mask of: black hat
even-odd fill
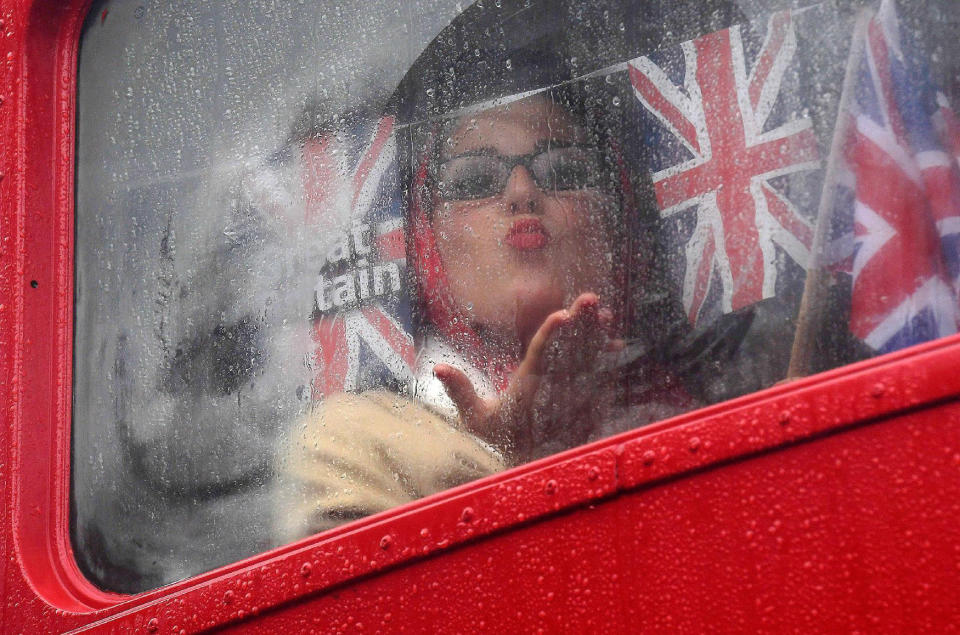
[[[460,109],[497,98],[556,86],[624,62],[637,56],[729,25],[741,16],[730,0],[600,0],[586,4],[580,0],[479,0],[461,14],[432,41],[408,71],[395,93],[387,110],[398,115],[400,123],[414,122],[456,112]]]

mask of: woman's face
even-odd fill
[[[568,112],[542,97],[533,97],[461,119],[441,152],[433,219],[438,250],[447,274],[451,294],[461,312],[482,330],[518,339],[524,346],[549,313],[568,306],[582,292],[593,291],[609,302],[612,291],[612,246],[606,229],[608,216],[617,199],[595,185],[601,182],[595,147],[590,147],[585,133]]]

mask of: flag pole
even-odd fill
[[[831,276],[822,265],[820,257],[828,238],[836,196],[836,184],[842,161],[843,148],[852,120],[849,114],[849,106],[858,70],[863,56],[867,28],[872,12],[865,8],[858,13],[847,62],[830,152],[824,176],[823,187],[819,204],[813,242],[811,247],[806,280],[799,310],[786,380],[791,380],[806,376],[811,372],[814,344],[825,313],[825,301]]]

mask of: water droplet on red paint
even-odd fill
[[[886,388],[883,383],[877,383],[872,387],[871,391],[871,395],[875,398],[881,398],[885,394]]]
[[[148,622],[146,626],[147,630],[152,633],[157,631],[159,627],[159,622],[157,618],[151,618]]]
[[[309,577],[312,572],[312,566],[308,563],[304,563],[300,570],[300,575],[305,578]]]
[[[782,411],[779,416],[778,421],[781,426],[785,426],[789,424],[791,420],[791,414],[787,411]]]
[[[475,516],[475,513],[472,507],[466,507],[462,510],[461,517],[461,521],[465,523],[471,523]]]
[[[554,495],[557,490],[557,482],[551,478],[545,485],[545,493],[550,496]]]
[[[393,542],[393,538],[389,535],[384,535],[380,540],[379,545],[382,550],[386,550],[390,548]]]
[[[698,451],[701,446],[701,441],[699,437],[692,437],[689,441],[689,450],[694,453]]]
[[[591,481],[596,481],[599,477],[600,473],[598,468],[594,466],[595,467],[591,467],[588,473],[588,479]]]
[[[652,465],[655,461],[656,457],[655,453],[651,450],[647,450],[649,451],[644,452],[642,456],[643,462],[644,465],[648,466]]]
[[[229,604],[233,602],[234,598],[234,592],[231,590],[227,590],[229,591],[226,591],[223,597],[223,601],[225,604]]]

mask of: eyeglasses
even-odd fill
[[[600,183],[603,171],[595,150],[581,146],[564,146],[525,155],[468,154],[455,157],[440,164],[435,174],[438,193],[442,199],[450,201],[473,200],[495,196],[503,192],[514,168],[521,165],[527,169],[540,189],[546,191],[566,191],[597,187]]]

